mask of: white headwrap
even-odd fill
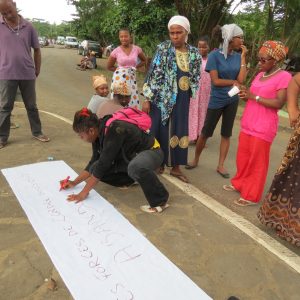
[[[225,59],[227,59],[228,51],[228,46],[233,37],[243,35],[243,31],[240,27],[235,24],[228,24],[221,27],[223,42],[222,46],[223,50],[223,53],[225,57]]]
[[[187,32],[189,34],[191,33],[190,28],[190,24],[189,20],[186,17],[178,15],[177,16],[173,16],[169,21],[168,24],[168,28],[170,31],[170,27],[173,25],[178,25],[183,27]],[[186,36],[186,41],[185,39],[186,43],[188,39],[188,36]]]

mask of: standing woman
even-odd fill
[[[121,45],[112,51],[108,59],[107,65],[107,69],[114,72],[111,87],[115,83],[122,82],[126,82],[126,85],[132,90],[131,99],[129,106],[139,108],[139,102],[137,85],[136,76],[136,69],[142,67],[146,62],[146,58],[141,48],[131,43],[131,35],[129,29],[120,29],[119,34],[119,38]],[[113,90],[111,90],[111,96],[113,99]],[[138,64],[138,57],[140,61]]]
[[[174,16],[169,20],[168,27],[170,39],[158,45],[157,50],[149,70],[143,89],[143,93],[147,99],[143,104],[143,111],[150,113],[152,121],[151,131],[159,142],[164,153],[164,162],[161,168],[162,173],[165,165],[172,167],[170,174],[185,182],[189,182],[186,176],[181,172],[180,165],[185,165],[187,161],[189,139],[188,136],[188,121],[190,97],[195,97],[199,81],[201,62],[201,58],[198,49],[187,44],[188,35],[190,32],[190,24],[187,18],[183,16]]]
[[[300,112],[298,104],[298,98],[300,95],[300,72],[293,77],[289,84],[287,92],[287,105],[291,126],[294,130],[291,137],[281,164],[276,173],[268,193],[264,200],[262,205],[258,213],[258,217],[263,224],[276,230],[278,235],[292,244],[300,247],[300,172],[299,174],[300,166],[300,117],[299,119]]]
[[[286,58],[286,47],[279,41],[266,41],[260,49],[258,54],[260,71],[251,84],[250,89],[241,91],[240,98],[247,102],[243,114],[241,121],[241,128],[236,160],[237,166],[237,173],[231,180],[231,185],[226,185],[222,187],[226,190],[235,190],[240,192],[241,197],[233,202],[237,205],[246,206],[256,204],[260,201],[264,187],[268,170],[270,149],[272,143],[276,135],[278,126],[278,117],[277,112],[284,104],[286,100],[286,90],[291,79],[291,75],[287,72],[280,69],[280,63]]]
[[[210,97],[211,83],[211,79],[209,73],[205,71],[209,49],[208,39],[205,37],[201,37],[198,42],[198,48],[200,53],[202,57],[201,74],[199,84],[199,89],[197,92],[195,99],[191,99],[190,103],[189,114],[189,141],[192,143],[196,143],[199,136],[203,127]]]
[[[198,164],[200,156],[208,138],[212,136],[216,126],[222,115],[221,138],[219,160],[217,168],[217,172],[224,178],[229,178],[230,176],[224,167],[224,163],[230,146],[230,139],[238,105],[238,94],[231,97],[227,93],[235,86],[239,86],[244,83],[246,76],[246,56],[247,50],[243,43],[243,32],[241,28],[235,24],[229,24],[221,27],[217,25],[214,29],[212,34],[213,38],[217,38],[221,43],[221,48],[213,51],[209,54],[205,70],[209,73],[212,81],[211,94],[206,117],[200,136],[197,141],[195,152],[194,160],[185,167],[188,169],[194,169]],[[241,54],[235,51],[242,51]]]

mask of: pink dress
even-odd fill
[[[131,95],[131,99],[129,105],[131,107],[139,107],[138,91],[137,87],[136,74],[136,67],[138,63],[138,55],[143,52],[140,47],[133,45],[131,51],[129,55],[126,54],[120,46],[113,50],[111,54],[111,57],[115,58],[118,66],[113,75],[111,89],[111,94],[113,98],[112,86],[114,82],[119,81],[123,82],[125,81],[131,89],[132,94]]]
[[[237,171],[235,176],[231,179],[231,183],[237,191],[239,191],[242,198],[256,203],[260,201],[263,192],[268,170],[271,144],[277,133],[278,121],[277,109],[266,107],[252,99],[249,99],[246,104],[241,121],[241,130],[240,134],[236,160],[237,166]],[[287,71],[281,71],[264,81],[260,80],[263,74],[263,71],[257,75],[251,84],[250,91],[255,95],[268,99],[275,99],[279,90],[286,89],[292,76]]]
[[[199,84],[199,89],[194,100],[193,98],[190,99],[189,116],[189,140],[192,141],[197,139],[201,132],[205,119],[207,111],[209,100],[210,99],[211,81],[210,74],[204,70],[207,62],[207,58],[202,58],[201,73]]]
[[[275,137],[277,132],[278,124],[278,120],[277,109],[271,108],[266,107],[260,104],[250,100],[246,104],[241,121],[241,131],[247,134],[261,139],[271,143]],[[256,76],[251,85],[250,90],[253,94],[268,99],[272,99],[276,98],[278,90],[282,89],[286,89],[291,78],[291,74],[285,71],[281,71],[267,80],[261,82],[260,80],[264,72],[261,72]]]

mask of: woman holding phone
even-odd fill
[[[281,70],[280,64],[285,58],[287,51],[282,42],[278,41],[266,41],[259,50],[258,57],[260,71],[252,82],[249,90],[242,90],[240,94],[240,98],[247,102],[241,120],[241,128],[236,160],[237,166],[237,173],[231,180],[231,185],[224,185],[223,188],[228,191],[237,190],[241,196],[234,201],[235,205],[246,206],[257,204],[260,200],[263,191],[268,169],[270,149],[272,142],[276,136],[278,125],[278,119],[277,112],[284,104],[286,100],[286,92],[291,76],[287,71]]]
[[[221,44],[221,48],[213,51],[208,55],[208,59],[205,70],[210,73],[211,81],[211,94],[207,112],[203,128],[197,142],[193,161],[186,165],[186,169],[194,169],[198,164],[200,156],[206,144],[207,139],[212,136],[216,126],[222,115],[221,139],[219,159],[217,167],[217,171],[223,178],[229,178],[230,176],[224,166],[224,163],[229,149],[230,139],[238,105],[238,95],[229,96],[228,92],[235,86],[239,87],[244,83],[246,76],[246,56],[247,50],[243,43],[243,32],[241,28],[235,24],[221,26],[216,26],[213,31],[212,37],[217,39]],[[241,50],[241,54],[237,52]]]

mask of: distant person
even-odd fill
[[[286,49],[282,42],[278,41],[265,41],[258,53],[259,65],[260,71],[251,83],[250,90],[242,89],[240,93],[240,98],[247,102],[242,117],[236,161],[237,169],[236,175],[231,180],[231,185],[224,185],[223,188],[230,191],[234,190],[240,193],[240,197],[233,202],[237,205],[244,206],[257,204],[260,200],[263,192],[268,170],[270,150],[273,141],[277,133],[278,125],[278,117],[277,112],[285,104],[286,100],[287,87],[291,79],[291,74],[286,71],[281,70],[280,66],[286,56]]]
[[[126,82],[115,82],[112,87],[113,95],[113,99],[108,99],[100,103],[97,110],[96,115],[97,113],[98,118],[103,118],[104,116],[112,114],[117,111],[123,108],[128,106],[131,98],[131,91],[129,86],[127,86]]]
[[[190,101],[189,114],[189,139],[190,143],[195,144],[200,134],[203,127],[207,111],[209,101],[210,97],[211,85],[211,81],[210,74],[205,71],[209,50],[208,37],[201,37],[198,42],[198,48],[202,58],[201,73],[199,83],[199,88],[196,95],[195,99],[192,98]]]
[[[112,80],[112,86],[115,82],[119,81],[123,82],[126,81],[126,83],[130,88],[132,92],[131,96],[131,100],[128,106],[135,107],[139,107],[140,101],[139,103],[138,90],[136,76],[136,69],[141,67],[145,65],[146,61],[146,57],[141,48],[137,46],[132,44],[131,39],[131,34],[129,29],[119,29],[119,38],[121,45],[112,51],[108,59],[107,65],[107,69],[114,72]],[[113,97],[113,91],[111,91],[111,97]],[[138,63],[138,59],[141,61]]]
[[[125,121],[115,120],[106,128],[107,118],[100,119],[88,109],[84,108],[74,114],[73,129],[80,137],[84,141],[92,144],[93,153],[91,159],[85,169],[72,181],[68,181],[64,188],[72,188],[84,181],[88,181],[79,193],[68,196],[68,200],[78,202],[82,201],[88,197],[89,192],[96,186],[99,181],[118,187],[128,186],[132,185],[135,181],[139,183],[149,204],[141,206],[141,210],[148,213],[160,213],[170,205],[167,204],[169,193],[160,181],[155,171],[160,165],[163,159],[163,153],[154,137],[133,124]]]
[[[48,142],[50,139],[42,133],[41,123],[36,103],[35,81],[40,72],[41,62],[41,52],[37,33],[31,24],[20,15],[18,15],[16,5],[12,0],[0,0],[0,94],[0,149],[6,146],[9,137],[10,129],[10,118],[16,96],[18,87],[20,89],[27,113],[33,137],[42,142]],[[34,48],[34,59],[32,59],[31,48]]]
[[[244,39],[244,35],[242,29],[235,24],[229,24],[221,27],[217,25],[213,30],[212,37],[222,44],[220,48],[210,52],[205,69],[210,75],[212,84],[209,104],[203,128],[196,144],[194,158],[186,167],[186,169],[192,169],[197,167],[200,157],[208,139],[212,136],[219,120],[222,117],[220,150],[218,164],[216,170],[223,178],[229,178],[230,176],[224,165],[229,149],[230,143],[230,139],[238,106],[238,102],[239,98],[237,94],[231,96],[227,93],[235,86],[240,88],[246,78],[246,56],[247,50],[243,43]]]
[[[170,175],[175,177],[188,184],[189,180],[180,169],[180,165],[186,165],[187,161],[189,140],[188,133],[188,123],[190,99],[195,97],[198,89],[201,66],[201,57],[198,49],[188,44],[187,42],[190,31],[190,22],[185,16],[174,16],[169,20],[168,27],[168,31],[170,39],[163,42],[157,46],[157,49],[148,72],[143,89],[143,93],[147,99],[143,104],[143,111],[150,114],[152,121],[151,131],[159,142],[164,153],[164,160],[160,169],[160,173],[164,172],[165,166],[171,166]]]
[[[100,74],[102,75],[94,76],[92,77],[93,83],[93,88],[95,89],[95,93],[90,100],[89,104],[88,105],[88,109],[92,111],[94,113],[96,113],[100,104],[101,103],[107,100],[108,100],[109,88],[107,81],[107,79],[104,75]]]
[[[96,61],[95,52],[93,51],[89,51],[87,55],[83,57],[78,65],[78,70],[85,71],[90,69],[94,69],[96,66]]]
[[[290,82],[287,91],[287,108],[289,115],[290,123],[293,131],[280,165],[277,170],[270,188],[266,196],[258,213],[258,217],[261,222],[268,227],[276,230],[278,236],[279,236],[295,246],[300,247],[300,183],[300,175],[299,171],[300,165],[300,112],[298,103],[298,99],[300,95],[300,73],[297,73]]]
[[[89,46],[88,40],[83,40],[81,43],[82,49],[83,47],[83,51],[82,55],[84,56],[87,56],[89,52],[88,48]]]
[[[92,69],[96,69],[97,68],[97,64],[96,55],[95,51],[90,51],[90,60],[92,63]]]

